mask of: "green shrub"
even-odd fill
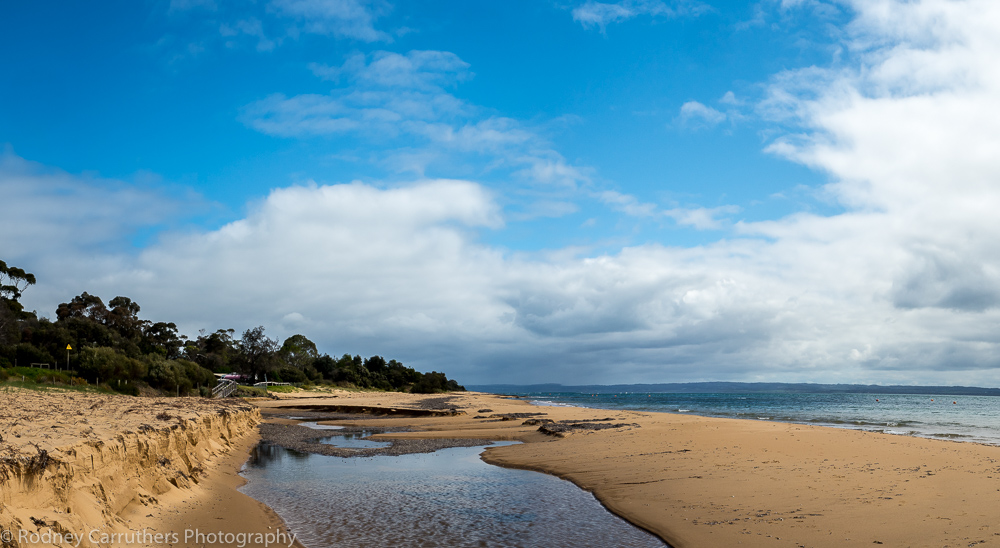
[[[78,374],[92,382],[102,381],[107,382],[123,379],[138,379],[145,376],[147,372],[147,367],[143,362],[126,356],[109,347],[86,347],[79,352],[77,368]]]
[[[304,372],[292,366],[284,366],[274,372],[273,378],[280,382],[300,383],[309,380]]]
[[[56,360],[46,351],[26,343],[20,343],[15,346],[16,361],[20,364],[29,365],[33,363],[48,364],[54,369],[56,366]]]

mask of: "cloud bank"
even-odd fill
[[[281,188],[254,205],[246,217],[213,231],[165,233],[161,240],[135,253],[115,252],[115,241],[170,213],[170,201],[123,186],[30,167],[9,153],[0,167],[1,190],[22,193],[0,204],[4,258],[68,292],[56,297],[32,287],[27,304],[50,314],[56,303],[82,291],[128,294],[152,314],[178,321],[186,329],[268,325],[281,336],[305,332],[327,352],[383,353],[418,367],[444,369],[464,382],[649,382],[723,379],[1000,385],[1000,244],[996,211],[1000,210],[1000,66],[1000,5],[984,1],[875,1],[850,3],[854,16],[843,41],[846,58],[833,68],[815,67],[775,75],[754,112],[784,131],[767,145],[767,151],[823,172],[832,181],[821,190],[843,212],[825,216],[803,213],[771,221],[722,223],[729,208],[662,209],[617,192],[599,193],[598,200],[629,215],[663,217],[709,230],[731,227],[724,240],[689,248],[649,244],[589,255],[573,249],[526,255],[484,244],[484,235],[505,229],[504,198],[475,180],[442,180],[420,177],[390,186],[367,182]],[[321,78],[365,82],[358,88],[322,95],[272,96],[246,107],[244,124],[277,136],[364,131],[381,125],[424,136],[435,146],[491,151],[536,178],[573,188],[584,178],[520,123],[489,115],[470,123],[456,113],[475,109],[445,91],[469,71],[464,61],[439,51],[354,57],[338,67],[313,66]],[[690,103],[689,116],[713,124],[722,119],[701,103]],[[61,250],[74,267],[67,273],[49,259],[51,249]],[[77,225],[89,230],[67,235]]]

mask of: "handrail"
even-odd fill
[[[234,392],[235,392],[239,385],[235,382],[229,379],[220,379],[217,385],[213,388],[212,393],[213,398],[224,398],[229,396]]]

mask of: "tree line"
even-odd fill
[[[193,339],[179,333],[174,322],[155,322],[140,318],[140,305],[127,297],[118,296],[105,303],[100,297],[85,292],[58,306],[53,320],[25,311],[20,301],[24,291],[36,282],[34,275],[0,261],[0,378],[11,374],[10,367],[45,364],[52,369],[68,371],[56,374],[61,379],[79,384],[98,383],[126,393],[138,394],[144,392],[209,395],[216,381],[216,373],[236,373],[244,380],[319,384],[423,393],[464,390],[457,382],[438,372],[423,373],[378,355],[367,358],[345,354],[339,358],[319,353],[315,344],[304,335],[296,334],[281,343],[267,336],[263,326],[247,329],[237,338],[235,329],[219,329],[210,333],[203,330]]]

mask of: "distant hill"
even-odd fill
[[[693,383],[632,384],[610,385],[581,385],[543,384],[521,385],[504,384],[472,385],[467,387],[469,390],[502,394],[532,392],[609,393],[635,392],[644,393],[849,393],[971,395],[1000,396],[1000,388],[991,388],[956,386],[920,386],[841,384],[789,383],[697,382]]]

